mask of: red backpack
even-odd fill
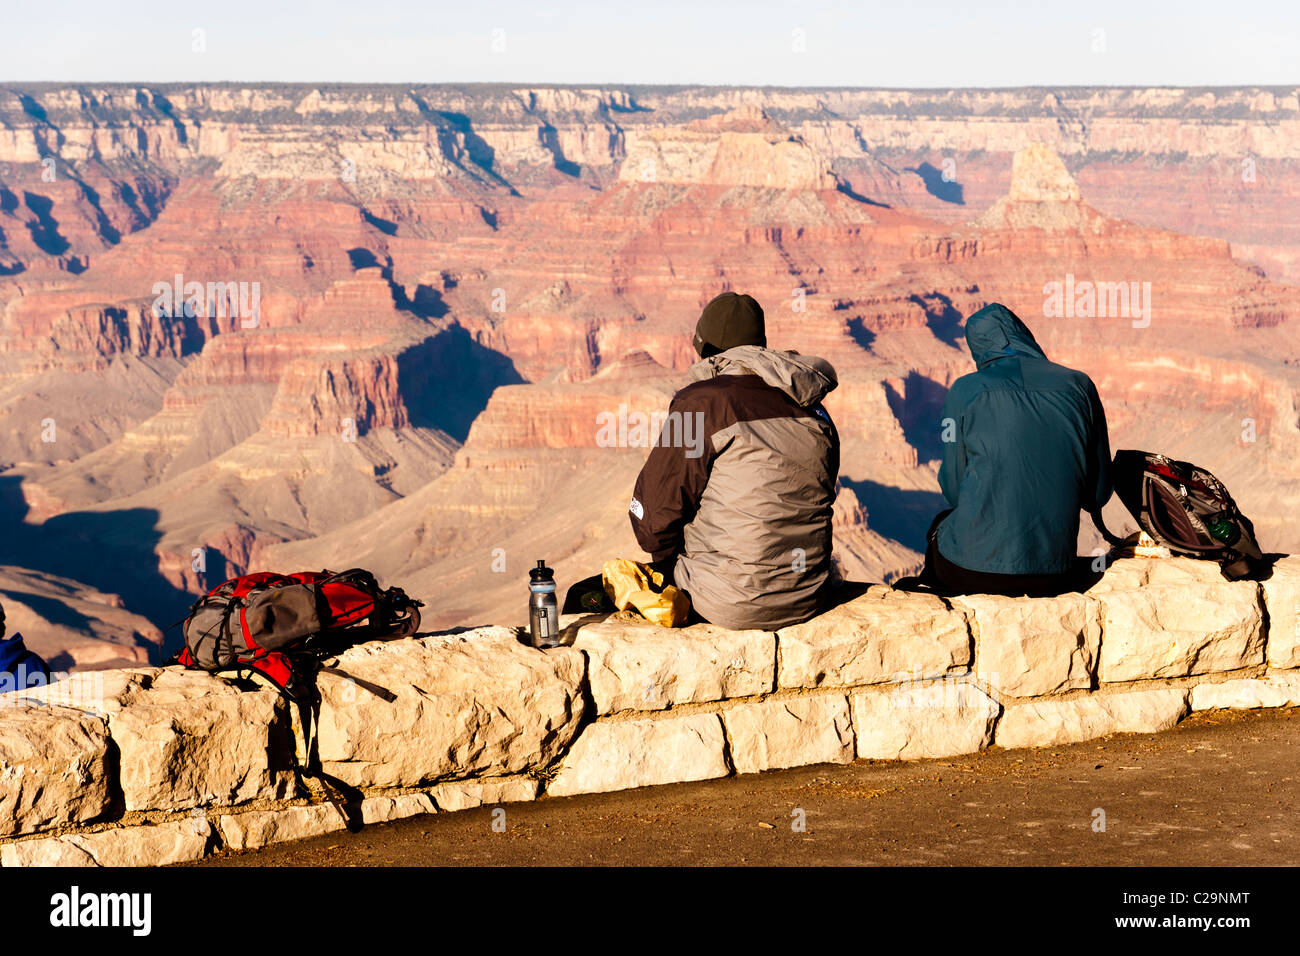
[[[288,575],[266,572],[243,575],[215,587],[193,605],[184,622],[185,647],[175,659],[176,663],[210,672],[247,669],[258,671],[291,699],[300,700],[310,691],[320,662],[350,646],[370,639],[408,636],[419,630],[421,602],[410,599],[400,588],[380,589],[374,575],[362,568],[340,572],[301,572]]]

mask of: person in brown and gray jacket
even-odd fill
[[[831,580],[832,518],[839,463],[839,440],[834,424],[820,402],[837,384],[835,371],[825,359],[767,348],[763,310],[751,296],[724,293],[707,304],[699,320],[693,345],[702,359],[689,369],[693,382],[675,394],[661,434],[636,482],[629,515],[638,542],[658,569],[689,594],[696,616],[731,629],[782,627],[808,619],[822,608]]]

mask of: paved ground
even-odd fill
[[[1052,749],[992,752],[940,761],[823,766],[715,781],[505,805],[504,832],[493,831],[493,808],[424,817],[247,852],[222,854],[201,865],[268,866],[577,864],[956,865],[1296,865],[1300,856],[1300,709],[1263,712],[1220,712],[1195,715],[1165,734],[1123,736]],[[1105,832],[1094,832],[1098,809],[1105,813]],[[793,828],[802,815],[807,830]]]

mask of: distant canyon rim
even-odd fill
[[[11,84],[0,87],[0,592],[13,630],[60,668],[103,668],[160,660],[164,633],[200,591],[246,570],[366,566],[425,601],[428,627],[522,623],[527,567],[545,557],[564,587],[615,557],[639,557],[625,511],[647,444],[636,423],[659,420],[693,359],[690,332],[704,302],[725,289],[752,293],[767,309],[769,345],[825,356],[841,382],[826,404],[844,440],[835,526],[837,562],[848,579],[888,581],[918,569],[924,529],[938,508],[939,410],[950,382],[971,369],[961,323],[984,303],[1001,300],[1025,318],[1050,358],[1086,370],[1099,385],[1115,446],[1156,450],[1207,466],[1227,483],[1269,551],[1300,551],[1294,512],[1300,500],[1300,88],[909,90],[616,87]],[[1132,526],[1116,501],[1106,513],[1116,531]],[[1081,554],[1101,543],[1085,520]]]

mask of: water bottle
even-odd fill
[[[561,642],[556,594],[556,585],[553,575],[553,570],[546,566],[544,560],[538,560],[536,568],[530,570],[530,636],[532,646],[539,648],[549,648],[558,646]]]

